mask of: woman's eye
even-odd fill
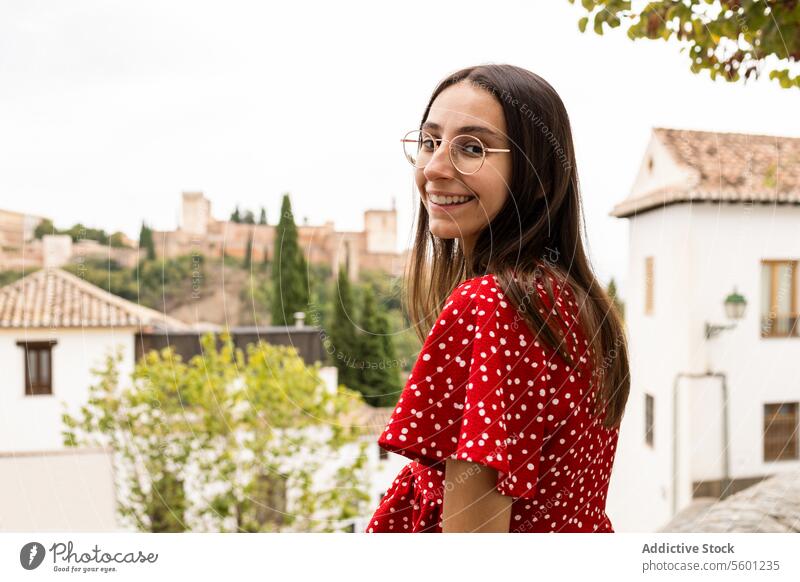
[[[483,147],[478,143],[466,143],[464,144],[459,144],[459,149],[466,154],[472,156],[480,157],[483,153]]]

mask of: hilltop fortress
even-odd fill
[[[170,258],[193,253],[209,256],[245,258],[248,245],[252,245],[252,260],[256,262],[264,260],[264,255],[270,263],[280,251],[280,241],[276,239],[276,224],[249,224],[215,219],[212,214],[211,201],[201,192],[183,192],[179,228],[172,231],[153,231],[157,256]],[[351,279],[355,279],[360,269],[380,270],[397,277],[402,274],[405,254],[397,252],[397,212],[393,201],[392,210],[371,209],[364,211],[364,231],[336,231],[332,220],[321,225],[298,224],[298,241],[309,263],[330,265],[334,275],[338,275],[338,264],[349,264]]]

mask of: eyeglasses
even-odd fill
[[[441,138],[435,138],[426,132],[419,130],[414,130],[407,133],[402,140],[406,159],[417,169],[421,169],[425,167],[442,141],[449,141],[448,153],[451,162],[457,171],[468,176],[480,170],[488,153],[510,152],[510,149],[488,148],[476,137],[468,135],[459,135],[450,140],[445,140]]]

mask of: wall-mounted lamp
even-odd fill
[[[706,322],[705,327],[705,335],[706,339],[712,338],[724,330],[736,328],[736,322],[744,317],[747,302],[744,296],[738,293],[735,286],[733,292],[727,296],[724,302],[726,317],[734,322],[728,325],[719,325]]]

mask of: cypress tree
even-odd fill
[[[252,254],[253,238],[253,234],[251,233],[248,238],[248,239],[243,262],[243,267],[246,269],[250,269],[252,262]]]
[[[388,319],[383,309],[379,306],[377,313],[377,325],[376,332],[382,341],[383,346],[383,357],[386,364],[384,374],[382,395],[380,403],[380,406],[391,406],[395,405],[402,389],[400,373],[400,364],[397,359],[392,336],[390,330]]]
[[[272,325],[294,325],[294,312],[306,311],[308,307],[308,287],[306,263],[299,245],[297,228],[295,224],[288,192],[283,197],[280,220],[276,228],[276,251],[271,272],[273,286]]]
[[[618,312],[620,317],[624,319],[624,304],[618,296],[618,293],[616,283],[612,276],[607,287],[607,292]]]
[[[149,260],[155,260],[155,248],[152,230],[147,226],[145,222],[142,222],[139,238],[139,248],[143,248],[146,249],[146,258]]]
[[[380,306],[376,304],[374,289],[368,286],[363,291],[362,311],[360,326],[361,332],[358,338],[358,370],[359,384],[356,388],[363,394],[367,403],[373,406],[388,406],[396,402],[399,392],[399,376],[386,318],[381,312]]]
[[[332,321],[328,335],[332,343],[329,350],[332,360],[338,371],[339,383],[353,389],[358,389],[359,384],[358,369],[354,367],[359,355],[358,340],[353,315],[353,299],[349,280],[345,269],[340,267],[337,282],[337,291],[334,300]]]
[[[259,220],[259,224],[261,225],[265,225],[267,224],[267,220],[266,211],[264,207],[261,207]]]
[[[236,223],[241,223],[241,216],[240,211],[238,205],[235,208],[234,212],[231,214],[230,221]]]

